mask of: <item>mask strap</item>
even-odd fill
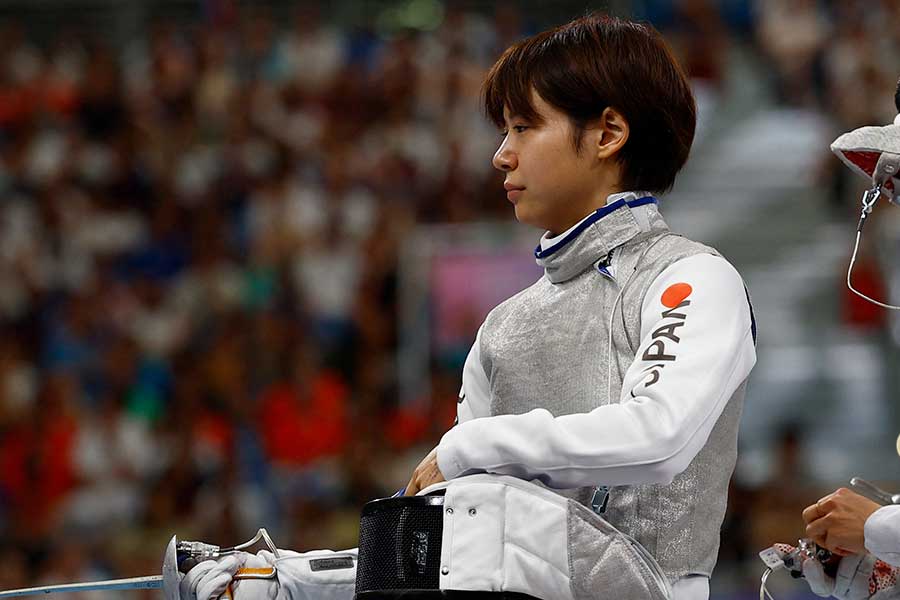
[[[862,198],[862,209],[860,219],[857,228],[855,243],[847,274],[847,285],[850,290],[857,295],[874,304],[887,309],[896,310],[900,310],[900,306],[896,306],[880,302],[866,295],[854,288],[851,282],[851,274],[856,260],[861,237],[862,230],[866,219],[873,209],[882,192],[882,185],[880,184],[864,192]]]

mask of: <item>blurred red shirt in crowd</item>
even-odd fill
[[[307,382],[300,384],[291,381],[276,383],[263,392],[260,401],[258,422],[265,449],[271,460],[277,464],[293,466],[307,465],[322,457],[339,455],[348,438],[347,415],[348,387],[338,374],[328,371],[322,371],[311,376]]]

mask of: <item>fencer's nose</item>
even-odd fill
[[[508,145],[508,136],[500,146],[495,153],[492,160],[492,165],[497,169],[504,172],[514,171],[517,167],[518,163],[516,154]]]

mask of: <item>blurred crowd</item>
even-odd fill
[[[0,528],[1,588],[44,582],[155,572],[169,535],[227,544],[239,542],[265,524],[281,546],[299,549],[355,546],[358,510],[367,499],[391,494],[454,419],[460,365],[433,364],[430,394],[412,403],[397,402],[398,251],[417,224],[511,218],[490,157],[499,138],[480,112],[478,92],[485,71],[504,48],[536,27],[511,3],[476,12],[450,2],[434,31],[397,30],[386,36],[370,27],[333,27],[314,4],[303,3],[285,20],[258,8],[230,8],[190,23],[159,21],[123,45],[62,28],[51,43],[39,43],[8,22],[0,30]],[[835,116],[838,129],[891,119],[880,100],[896,81],[900,44],[900,9],[895,3],[759,0],[750,31],[739,31],[711,1],[686,0],[659,14],[670,39],[698,85],[722,86],[729,44],[755,44],[771,62],[772,84],[782,102],[816,106]]]
[[[900,72],[900,4],[887,0],[877,0],[870,2],[839,2],[759,0],[758,40],[770,67],[770,75],[775,93],[781,102],[792,106],[820,108],[831,117],[836,134],[866,125],[890,124],[897,112],[891,102]],[[851,174],[835,161],[828,161],[828,176],[831,182],[832,203],[840,205],[850,188],[857,188],[850,182]]]
[[[815,0],[798,0],[794,2],[779,0],[759,0],[757,37],[764,56],[769,62],[769,72],[775,92],[781,102],[796,106],[817,106],[828,112],[840,130],[848,130],[865,125],[890,123],[896,114],[891,101],[897,83],[900,60],[900,5],[889,0],[874,0],[870,2],[822,2]]]
[[[427,36],[404,30],[390,37],[324,26],[316,7],[299,7],[285,23],[258,9],[224,14],[196,24],[160,23],[122,48],[65,32],[50,46],[34,44],[10,24],[0,34],[0,432],[0,524],[4,537],[35,566],[58,544],[75,545],[101,561],[147,551],[153,571],[166,536],[176,531],[182,538],[237,542],[265,523],[284,547],[354,547],[359,507],[368,499],[389,494],[454,419],[458,373],[435,367],[430,396],[401,406],[396,400],[397,256],[399,243],[416,223],[481,219],[504,210],[501,182],[491,178],[490,156],[497,136],[478,110],[478,90],[488,62],[522,32],[518,13],[506,7],[480,17],[448,6],[441,27]],[[101,546],[113,538],[130,549],[112,552]]]
[[[892,100],[900,75],[900,3],[889,0],[842,2],[759,0],[757,39],[768,67],[773,89],[779,101],[788,106],[817,109],[828,115],[834,139],[841,133],[868,125],[891,124],[897,112]],[[879,231],[865,243],[855,275],[858,288],[872,296],[886,299],[890,291],[900,289],[900,267],[893,258],[900,247],[900,218],[888,212],[889,219],[879,218]],[[865,182],[824,152],[820,176],[823,182],[828,205],[842,219],[858,217],[860,196]],[[842,318],[847,323],[875,329],[888,327],[888,313],[845,291],[842,306]],[[900,344],[900,322],[895,320],[893,327],[894,344]]]
[[[797,107],[815,107],[827,113],[831,120],[834,136],[867,125],[886,125],[892,123],[897,113],[893,100],[900,68],[900,3],[884,0],[869,2],[837,2],[760,0],[759,42],[770,65],[773,87],[781,103]],[[877,234],[871,236],[863,247],[861,260],[854,274],[858,289],[876,298],[887,298],[890,290],[900,289],[900,268],[892,258],[900,247],[900,218],[890,212],[887,218],[879,218]],[[828,205],[843,217],[858,215],[860,194],[865,186],[863,181],[829,155],[824,156],[821,177],[827,188]],[[887,327],[888,313],[852,294],[844,291],[843,318],[849,323],[875,329]],[[894,321],[893,341],[900,345],[900,321]]]

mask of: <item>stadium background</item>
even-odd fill
[[[478,88],[486,68],[513,40],[594,9],[649,21],[662,30],[691,76],[701,110],[692,160],[661,207],[673,228],[720,248],[747,278],[759,323],[759,362],[751,379],[713,599],[756,598],[759,548],[802,536],[800,509],[857,474],[900,490],[896,452],[899,321],[850,295],[842,285],[862,188],[826,148],[840,131],[894,119],[893,89],[900,72],[900,2],[885,1],[743,0],[622,0],[590,6],[582,2],[282,2],[86,0],[0,1],[0,565],[0,588],[156,573],[169,535],[230,545],[266,525],[280,546],[297,549],[354,547],[359,507],[367,500],[394,492],[453,420],[462,361],[487,306],[536,276],[530,252],[540,233],[516,225],[489,159],[500,138],[478,109]],[[858,286],[900,301],[900,211],[882,205],[873,217],[858,267]],[[802,583],[773,580],[777,598],[810,598]]]

